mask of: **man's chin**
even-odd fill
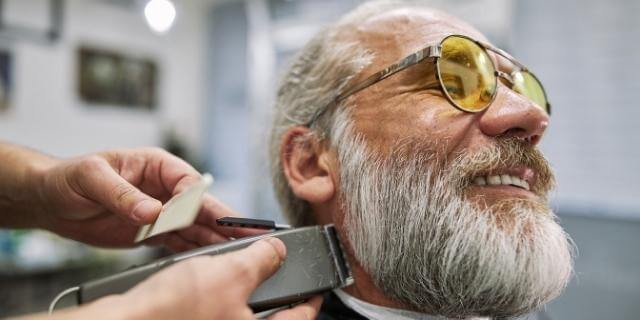
[[[424,248],[415,243],[403,249],[404,257],[392,263],[395,268],[387,270],[389,277],[378,275],[378,283],[385,293],[399,301],[412,306],[413,310],[454,318],[462,318],[474,316],[513,317],[532,312],[561,293],[571,274],[571,262],[570,251],[562,228],[557,224],[546,202],[517,198],[497,199],[484,210],[469,210],[458,213],[466,216],[450,220],[452,224],[439,226],[437,230],[453,230],[445,238],[431,237],[420,240]],[[422,259],[406,259],[413,249],[415,258],[422,255]],[[431,226],[425,225],[419,230],[428,230]],[[417,234],[408,238],[414,239],[421,238]],[[421,279],[417,285],[415,279]]]
[[[505,232],[511,237],[515,237],[514,241],[531,240],[533,229],[539,228],[540,223],[548,223],[555,224],[554,218],[554,214],[549,206],[548,201],[528,191],[514,193],[513,190],[498,190],[492,193],[478,193],[485,190],[470,190],[465,199],[475,210],[466,213],[484,215],[488,222],[494,224],[493,232]]]

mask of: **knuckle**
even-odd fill
[[[148,153],[161,156],[166,156],[170,155],[170,153],[164,149],[159,147],[147,147],[143,149],[143,150]]]
[[[102,169],[106,163],[104,159],[100,157],[95,155],[90,155],[92,156],[87,156],[80,159],[78,165],[78,169],[82,172],[91,173]]]
[[[235,257],[229,265],[231,269],[237,276],[241,278],[252,282],[257,279],[258,274],[257,273],[255,264],[246,259]]]
[[[120,182],[113,187],[112,194],[117,201],[122,201],[126,200],[136,193],[136,191],[132,186],[125,182]]]
[[[211,257],[202,256],[188,259],[180,263],[184,270],[184,274],[189,276],[190,279],[193,280],[193,283],[196,284],[195,289],[202,291],[201,285],[208,284],[204,281],[201,281],[203,277],[202,270],[208,270],[210,266],[210,262]]]

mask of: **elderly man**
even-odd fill
[[[279,88],[270,146],[270,156],[276,193],[287,217],[295,226],[334,223],[344,243],[356,283],[327,297],[319,319],[371,318],[386,319],[422,319],[439,316],[458,319],[480,317],[505,318],[531,313],[561,293],[572,273],[571,244],[548,205],[547,195],[555,180],[548,164],[537,147],[549,122],[550,109],[542,86],[535,76],[510,55],[490,45],[480,32],[457,18],[415,3],[384,2],[365,3],[313,38],[292,63]]]

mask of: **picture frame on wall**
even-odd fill
[[[0,113],[6,112],[10,107],[13,88],[12,69],[12,56],[10,51],[5,49],[0,49]]]
[[[78,94],[81,100],[85,102],[91,107],[120,107],[129,109],[148,110],[154,110],[157,105],[157,85],[158,69],[156,63],[151,59],[130,56],[114,51],[83,46],[77,50],[78,66]]]

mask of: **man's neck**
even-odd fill
[[[354,297],[366,302],[384,307],[400,309],[407,309],[406,306],[398,302],[392,300],[385,296],[381,290],[376,286],[374,284],[371,278],[368,274],[354,258],[349,254],[347,258],[351,267],[352,274],[355,281],[353,285],[343,288],[343,291]]]
[[[387,307],[366,302],[354,297],[340,289],[334,290],[334,294],[342,303],[346,307],[365,318],[375,320],[397,319],[408,320],[428,320],[445,319],[442,317],[427,314],[399,308]],[[490,318],[485,318],[472,317],[464,319],[468,320],[490,320]]]

